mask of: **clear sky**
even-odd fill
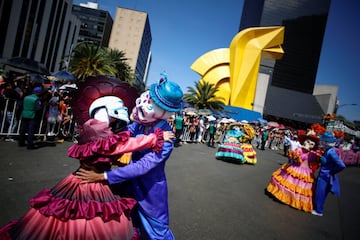
[[[202,1],[189,0],[98,0],[99,8],[108,11],[114,19],[117,6],[147,12],[149,17],[152,34],[152,62],[148,79],[148,85],[159,80],[161,72],[166,71],[168,75],[169,80],[177,82],[186,93],[188,86],[194,87],[194,82],[199,80],[200,76],[189,68],[195,60],[207,52],[219,48],[228,48],[232,40],[238,32],[243,4],[243,0]],[[332,0],[323,45],[316,82],[318,84],[335,85],[339,87],[338,96],[340,103],[338,114],[345,116],[349,120],[360,120],[360,29],[359,25],[360,0]],[[74,4],[87,3],[87,0],[73,0]],[[357,104],[357,106],[351,106],[345,104]]]

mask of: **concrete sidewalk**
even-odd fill
[[[360,167],[348,167],[339,175],[341,187],[341,197],[337,198],[332,195],[328,196],[325,206],[325,213],[323,217],[317,217],[272,200],[264,192],[272,173],[286,160],[279,151],[258,150],[258,163],[254,165],[239,165],[216,160],[214,156],[217,148],[210,148],[203,144],[186,144],[174,149],[166,168],[169,187],[170,224],[177,240],[198,240],[206,239],[216,240],[261,239],[295,240],[314,239],[319,240],[340,239],[351,240],[359,239],[357,226],[360,214]],[[0,161],[2,165],[0,169],[0,226],[13,219],[21,217],[29,208],[28,200],[43,188],[51,187],[78,167],[78,160],[67,157],[66,153],[67,149],[72,143],[68,142],[58,144],[54,147],[47,146],[36,150],[29,150],[22,148],[11,142],[0,142]]]

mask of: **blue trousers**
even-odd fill
[[[168,224],[161,222],[158,220],[150,216],[145,213],[137,206],[133,209],[132,214],[132,218],[134,226],[136,227],[138,231],[141,235],[145,235],[146,239],[153,240],[175,240],[175,238],[168,225]]]
[[[27,146],[30,147],[34,146],[34,136],[36,124],[36,119],[22,118],[22,122],[20,131],[19,142],[20,145],[25,145],[25,136],[26,132],[28,134],[27,139]]]
[[[323,213],[324,209],[324,206],[326,198],[329,192],[331,192],[331,184],[329,184],[326,180],[322,178],[318,178],[316,187],[314,203],[315,203],[315,205],[314,209],[319,213]]]

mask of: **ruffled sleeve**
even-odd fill
[[[88,143],[80,144],[75,144],[69,147],[67,153],[69,157],[76,158],[81,160],[85,159],[89,157],[93,157],[95,153],[103,151],[107,151],[109,152],[114,151],[118,144],[121,144],[127,142],[130,138],[130,134],[128,131],[124,131],[107,137],[97,139],[97,140]]]
[[[159,128],[157,128],[155,129],[153,134],[155,134],[157,138],[157,141],[155,145],[152,149],[153,151],[158,153],[159,152],[160,152],[163,146],[164,142],[163,131]]]
[[[126,141],[116,143],[116,146],[113,148],[102,149],[100,148],[95,151],[98,155],[99,154],[107,156],[117,155],[129,152],[132,152],[151,148],[153,152],[160,152],[164,143],[163,133],[161,129],[157,128],[154,132],[148,135],[141,135],[136,137],[132,137],[130,138]]]

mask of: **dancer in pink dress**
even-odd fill
[[[286,163],[272,174],[270,181],[266,189],[268,194],[269,194],[276,199],[294,208],[307,212],[311,212],[313,209],[313,199],[312,201],[313,194],[314,174],[315,166],[319,164],[320,154],[316,151],[319,140],[314,131],[312,131],[307,134],[303,134],[299,135],[299,140],[303,147],[301,147],[289,152],[288,156],[290,161]]]
[[[72,173],[52,188],[40,191],[30,202],[31,209],[20,219],[9,223],[0,229],[0,239],[32,239],[36,240],[43,239],[102,239],[138,239],[139,235],[132,224],[130,213],[137,200],[130,198],[125,198],[113,193],[107,182],[99,182],[80,184],[80,180]],[[89,114],[92,118],[86,121],[82,126],[78,143],[71,146],[68,151],[68,156],[79,159],[81,167],[99,172],[111,169],[112,164],[117,163],[117,159],[122,153],[151,148],[156,152],[161,150],[164,140],[162,131],[158,129],[152,134],[131,138],[129,132],[122,131],[129,121],[128,112],[121,99],[115,96],[106,96],[96,99],[90,106]]]

